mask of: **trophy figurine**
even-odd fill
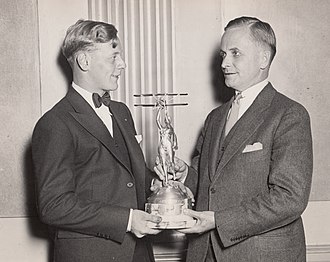
[[[192,199],[178,187],[174,187],[170,181],[176,179],[174,165],[174,158],[175,152],[178,148],[177,138],[173,128],[167,107],[169,105],[188,105],[186,104],[167,104],[164,94],[158,94],[162,97],[156,97],[156,102],[155,106],[157,110],[156,121],[159,133],[158,156],[159,162],[165,177],[162,186],[157,189],[153,193],[147,200],[145,207],[145,211],[149,213],[161,216],[163,220],[155,227],[161,229],[171,229],[188,228],[195,224],[195,220],[191,217],[183,214],[183,210],[192,207]]]

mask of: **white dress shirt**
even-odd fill
[[[72,87],[87,101],[99,117],[105,125],[109,131],[111,135],[112,136],[113,136],[113,132],[112,115],[108,107],[102,104],[99,108],[96,108],[93,101],[92,97],[92,93],[82,88],[73,82],[72,83]]]
[[[268,83],[268,79],[266,79],[261,82],[260,82],[253,86],[245,90],[240,94],[242,94],[242,98],[240,100],[240,104],[238,118],[239,120],[242,115],[243,115],[252,104],[256,98],[263,89]]]

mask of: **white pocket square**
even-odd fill
[[[263,145],[259,142],[257,142],[251,145],[246,145],[246,146],[242,152],[243,153],[251,152],[261,150],[263,149]]]
[[[137,139],[138,144],[140,144],[143,138],[143,136],[141,135],[135,135],[136,141]]]

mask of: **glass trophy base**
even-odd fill
[[[196,222],[193,218],[187,215],[183,214],[183,210],[191,207],[191,199],[183,192],[179,188],[175,188],[168,185],[160,188],[149,197],[145,206],[145,211],[151,214],[157,215],[162,217],[162,221],[152,228],[163,229],[180,229],[192,227]]]

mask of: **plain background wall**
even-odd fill
[[[329,22],[330,0],[280,0],[276,1],[266,0],[175,0],[175,30],[176,34],[175,83],[177,92],[189,92],[189,106],[185,108],[178,108],[175,113],[175,127],[179,141],[178,155],[188,162],[204,119],[210,110],[222,102],[229,93],[220,86],[221,79],[217,73],[217,45],[220,39],[223,27],[231,18],[241,15],[255,15],[269,22],[274,28],[277,35],[279,52],[272,67],[271,79],[278,90],[299,101],[310,111],[312,119],[315,154],[315,164],[312,199],[304,215],[304,219],[308,244],[313,254],[309,255],[310,261],[329,261],[330,243],[329,182],[327,172],[329,165],[329,139],[328,128],[329,122],[322,118],[327,115],[329,103],[327,84],[330,76],[325,73],[329,70],[329,50],[327,46],[329,38]],[[1,181],[0,190],[0,261],[47,261],[48,251],[47,232],[35,217],[25,217],[33,212],[33,193],[31,192],[29,142],[33,127],[37,119],[66,93],[68,82],[66,71],[66,65],[59,54],[59,48],[67,27],[80,18],[88,18],[88,0],[39,0],[0,0],[0,28],[1,36],[0,45],[2,53],[0,87],[2,133],[0,153],[1,157],[0,176]],[[324,107],[317,107],[321,103]]]
[[[29,213],[31,207],[28,203],[31,199],[25,199],[25,201],[20,201],[26,194],[26,183],[31,185],[31,181],[28,176],[31,172],[29,148],[29,142],[35,122],[40,117],[40,103],[38,46],[37,6],[34,0],[24,1],[8,1],[0,0],[0,29],[1,37],[0,46],[2,56],[0,60],[0,85],[1,89],[0,98],[0,112],[1,120],[0,131],[1,135],[0,164],[0,177],[1,193],[0,204],[1,208],[0,213],[1,216],[11,216]],[[23,9],[25,15],[17,16],[17,13],[23,14]]]
[[[35,218],[25,218],[34,213],[34,199],[31,190],[33,184],[31,166],[30,139],[35,122],[40,116],[39,54],[38,39],[37,5],[36,0],[0,0],[0,48],[1,52],[0,67],[0,115],[1,121],[0,130],[1,136],[0,161],[0,261],[26,261],[34,257],[31,261],[47,261],[48,242],[44,240],[46,236],[45,230]]]
[[[30,141],[34,125],[44,111],[48,109],[66,93],[67,81],[61,65],[62,61],[58,59],[59,47],[68,26],[80,18],[88,18],[87,7],[89,1],[74,0],[66,1],[38,0],[0,0],[0,31],[1,35],[0,44],[2,59],[0,59],[0,89],[1,143],[0,156],[0,262],[48,262],[52,254],[48,250],[47,230],[35,216],[33,185],[33,179],[31,167]],[[42,90],[41,85],[48,88]],[[65,89],[58,88],[60,84]]]

